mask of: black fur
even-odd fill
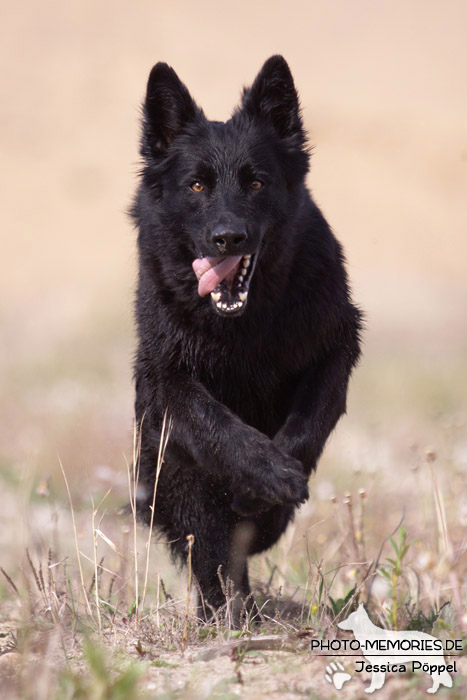
[[[348,378],[359,356],[361,315],[350,299],[342,249],[305,186],[309,158],[296,90],[288,65],[280,55],[269,58],[250,89],[244,91],[241,105],[226,124],[207,120],[171,67],[159,62],[150,74],[143,114],[141,182],[131,212],[139,232],[139,279],[136,307],[139,344],[135,366],[137,423],[141,426],[141,479],[146,490],[138,505],[141,515],[149,521],[162,419],[165,411],[173,418],[173,427],[157,489],[155,520],[182,560],[186,555],[187,535],[194,534],[193,569],[207,604],[217,609],[226,601],[217,575],[220,566],[223,579],[229,576],[243,599],[249,592],[246,557],[271,547],[284,532],[297,506],[308,498],[307,479],[317,463],[328,436],[345,409]],[[227,317],[208,296],[200,298],[192,263],[195,258],[220,255],[213,231],[218,229],[242,233],[240,243],[223,242],[225,255],[253,253],[256,264],[246,304],[236,316]],[[191,190],[194,181],[204,185],[202,193]],[[263,186],[256,192],[249,185],[257,179]]]

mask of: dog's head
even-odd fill
[[[354,631],[358,633],[361,629],[362,625],[368,620],[368,616],[363,605],[364,604],[360,604],[357,610],[349,615],[349,617],[342,621],[338,623],[338,627],[343,630],[350,631]]]
[[[240,315],[245,309],[255,269],[267,247],[276,248],[274,241],[296,210],[292,204],[301,190],[308,167],[308,154],[296,89],[288,65],[281,56],[273,56],[264,65],[251,87],[244,90],[241,104],[227,123],[209,121],[171,67],[164,63],[156,64],[150,74],[143,110],[143,125],[141,152],[143,159],[142,186],[132,212],[140,227],[140,247],[149,256],[157,245],[167,247],[188,270],[194,290],[198,279],[198,293],[202,298],[210,293],[214,310],[222,316]],[[280,268],[280,249],[274,252],[276,267]],[[153,241],[163,231],[165,241]],[[142,210],[147,231],[142,231]],[[184,276],[178,265],[178,277]]]

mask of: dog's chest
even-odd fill
[[[229,408],[244,421],[267,434],[274,434],[285,419],[297,384],[297,375],[281,362],[278,353],[274,351],[273,343],[269,348],[247,345],[243,347],[226,349],[211,347],[210,352],[199,354],[192,368],[193,374],[208,390],[214,398]]]

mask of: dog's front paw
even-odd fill
[[[299,461],[283,452],[270,441],[262,440],[259,444],[251,445],[249,450],[239,457],[232,482],[232,491],[235,495],[232,504],[232,509],[242,514],[250,514],[263,511],[275,505],[292,505],[296,506],[306,501],[308,497],[307,478]]]
[[[262,464],[261,475],[261,484],[255,488],[255,496],[274,505],[275,504],[284,504],[297,506],[307,500],[309,495],[306,476],[299,461],[283,453],[276,447],[276,453],[273,460],[269,459],[266,464]]]
[[[305,502],[309,498],[309,493],[307,479],[301,467],[301,463],[292,458],[288,457],[287,464],[277,471],[274,475],[276,482],[273,488],[277,488],[280,494],[280,498],[281,502],[297,506]]]

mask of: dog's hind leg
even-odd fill
[[[428,693],[432,694],[436,693],[441,683],[442,684],[447,687],[452,687],[453,682],[450,674],[446,671],[441,671],[430,674],[432,679],[433,684],[431,688],[427,689]],[[444,662],[444,658],[440,659],[440,657],[434,657],[426,660],[427,663],[435,666],[439,668],[440,660]]]
[[[439,679],[433,674],[432,677],[433,683],[432,687],[427,689],[427,692],[431,694],[432,694],[436,693],[440,685]]]

